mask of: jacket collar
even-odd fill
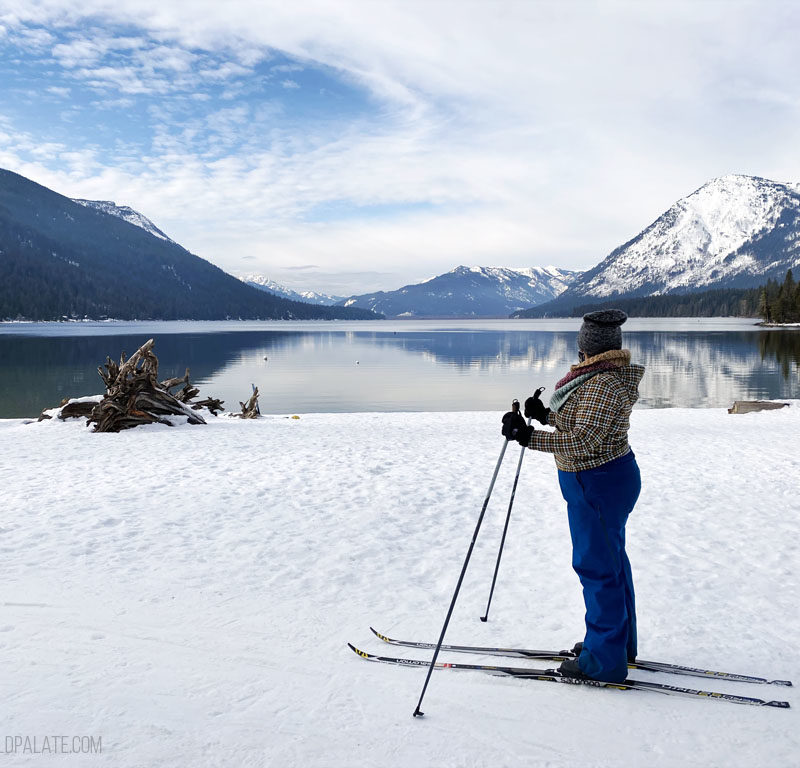
[[[630,350],[609,350],[586,359],[582,362],[571,366],[569,371],[578,371],[583,368],[602,362],[606,362],[622,366],[629,365],[631,360],[631,354]]]

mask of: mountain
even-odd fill
[[[169,242],[175,242],[157,227],[152,221],[142,214],[127,206],[119,206],[115,203],[111,201],[100,201],[72,198],[73,202],[102,212],[107,214],[116,216],[130,223],[143,229],[156,237]]]
[[[584,273],[557,300],[531,310],[532,315],[555,314],[592,300],[692,292],[696,290],[753,287],[773,278],[781,280],[788,269],[800,265],[800,185],[780,183],[761,178],[735,174],[714,179],[674,205],[637,236],[613,251],[594,268]]]
[[[251,287],[175,243],[143,217],[130,209],[92,201],[76,202],[8,170],[0,169],[0,319],[58,320],[63,318],[172,319],[364,319],[377,317],[359,308],[321,307],[279,298]]]
[[[491,316],[506,316],[515,310],[548,301],[563,292],[580,273],[556,268],[551,266],[515,269],[497,267],[459,266],[449,272],[420,283],[407,285],[395,291],[373,293],[350,297],[340,302],[342,306],[370,309],[388,316],[468,317]]]
[[[281,285],[260,274],[249,274],[238,277],[240,280],[253,287],[287,299],[321,305],[333,305],[343,301],[344,297],[329,295],[311,291],[296,292]]]

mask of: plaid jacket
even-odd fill
[[[537,430],[532,433],[528,448],[555,454],[556,465],[562,471],[577,472],[597,467],[630,452],[627,436],[631,410],[638,397],[638,386],[644,374],[644,366],[629,364],[615,370],[600,372],[579,387],[557,413],[551,411],[548,422],[557,428],[555,432]]]

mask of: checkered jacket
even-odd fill
[[[629,419],[632,408],[638,397],[638,386],[644,374],[644,366],[629,364],[614,370],[601,372],[579,386],[557,413],[550,412],[549,423],[556,428],[555,432],[536,430],[532,433],[528,448],[554,453],[557,467],[562,471],[577,472],[597,467],[629,452],[628,436]]]

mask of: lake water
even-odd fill
[[[155,337],[160,379],[182,375],[187,366],[202,396],[220,397],[231,411],[248,397],[253,383],[259,387],[262,412],[281,414],[317,412],[506,410],[514,397],[523,399],[539,386],[546,386],[545,399],[576,358],[578,319],[556,320],[392,321],[346,322],[229,322],[0,324],[0,418],[34,417],[44,408],[58,405],[62,398],[102,393],[104,388],[96,370],[107,358],[132,353],[148,338]],[[623,328],[624,345],[647,370],[641,386],[640,407],[728,407],[737,399],[800,398],[800,329],[761,329],[748,319],[630,319]]]

